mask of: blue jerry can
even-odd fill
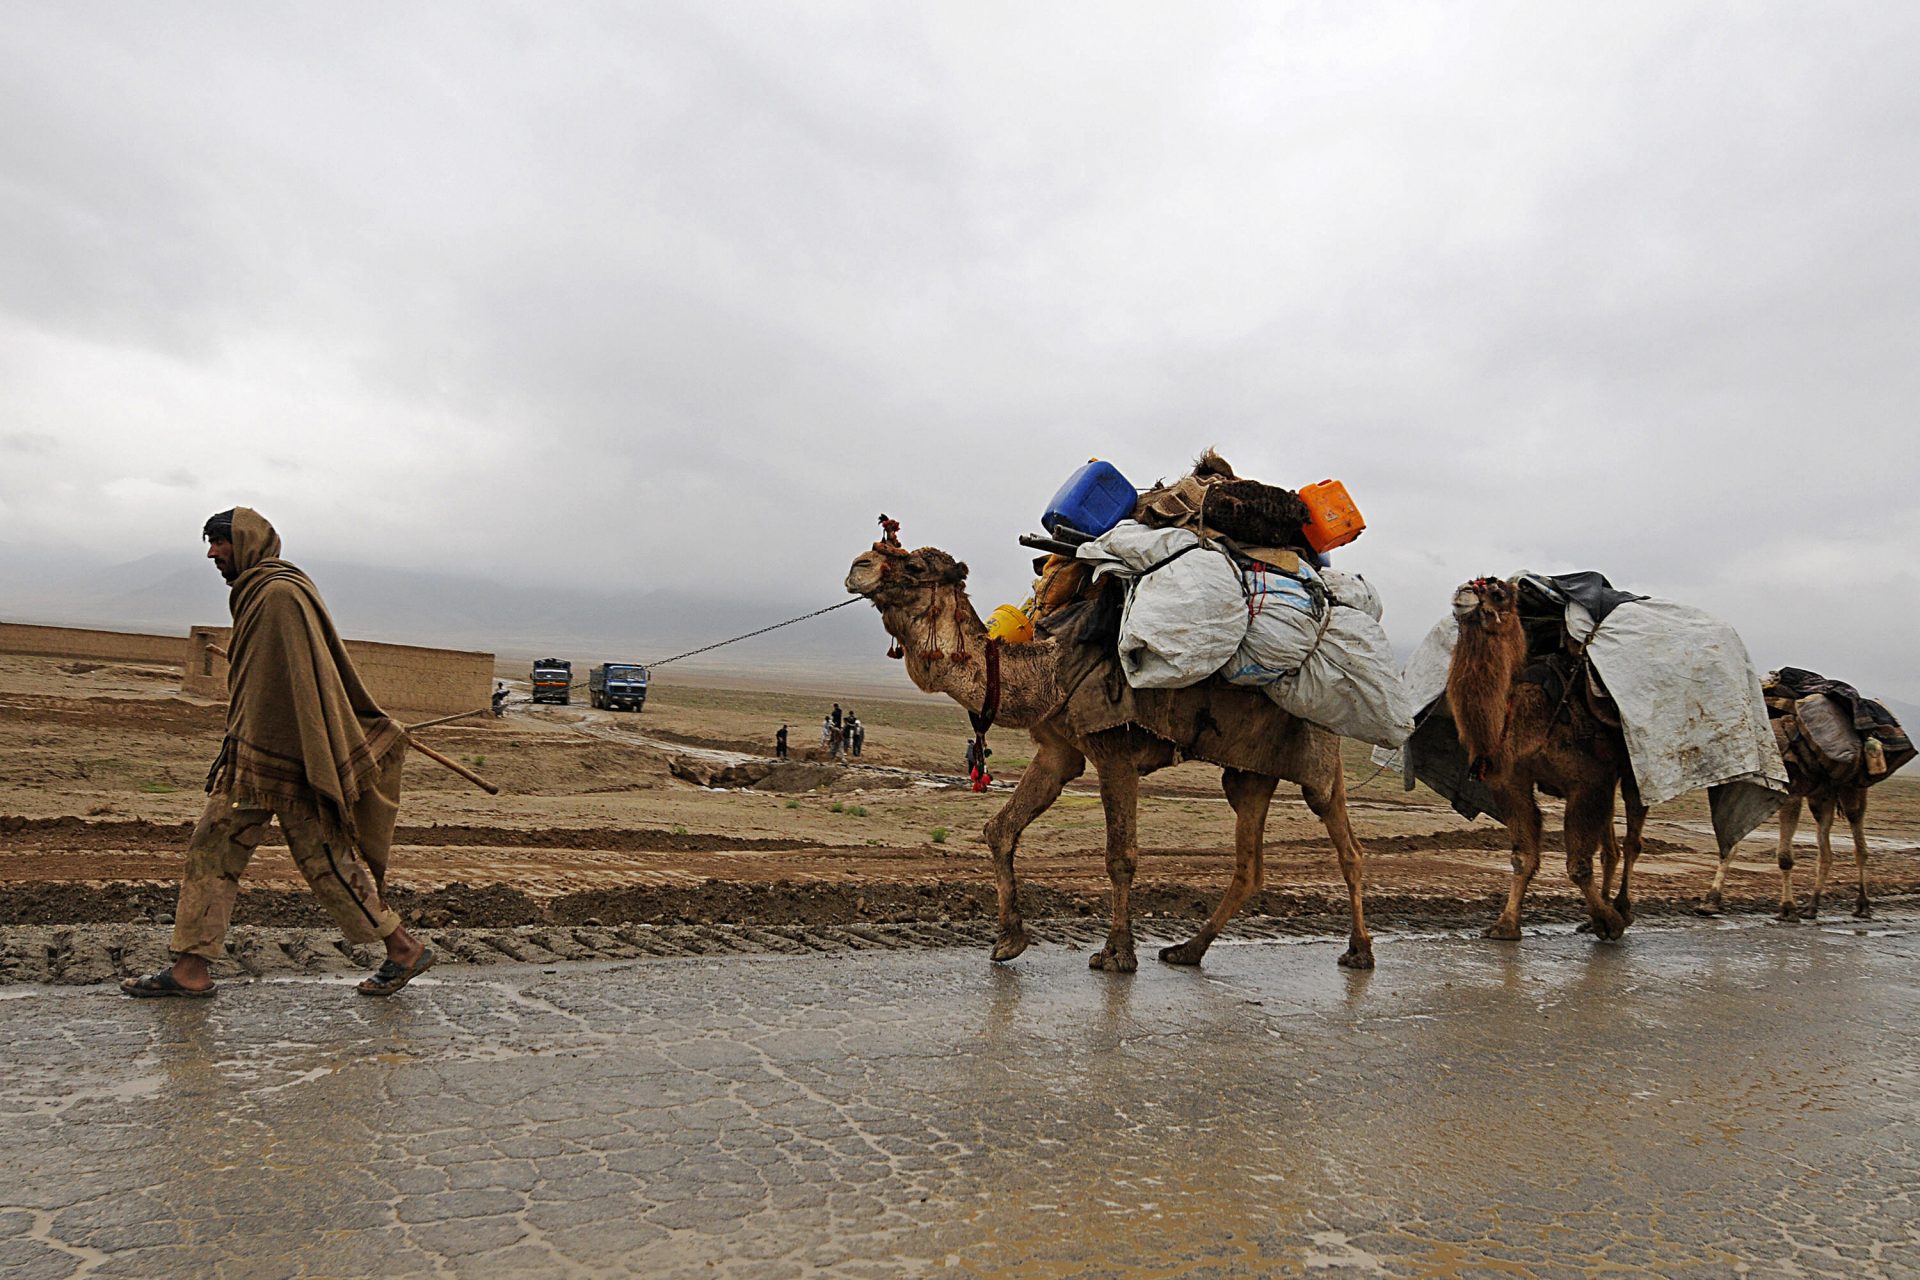
[[[1077,469],[1049,502],[1041,522],[1048,533],[1057,536],[1062,526],[1096,537],[1107,532],[1120,522],[1131,517],[1138,502],[1138,492],[1112,464],[1095,459]]]

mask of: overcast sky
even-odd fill
[[[7,3],[0,59],[0,588],[22,563],[122,563],[173,548],[190,563],[205,515],[244,502],[277,522],[291,557],[584,586],[608,581],[813,607],[831,602],[881,510],[971,563],[981,611],[1025,593],[1028,556],[1015,543],[1071,468],[1098,454],[1144,485],[1214,444],[1245,474],[1289,486],[1342,478],[1371,526],[1337,561],[1377,582],[1403,649],[1444,613],[1452,586],[1478,574],[1599,568],[1621,585],[1702,605],[1737,625],[1762,668],[1790,662],[1919,702],[1920,514],[1913,405],[1920,390],[1920,5],[809,4],[805,5]]]

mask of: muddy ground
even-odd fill
[[[1005,796],[967,792],[957,770],[969,729],[957,706],[901,688],[896,698],[854,689],[837,698],[869,725],[865,755],[855,764],[824,762],[815,743],[830,694],[703,686],[663,674],[643,714],[514,703],[509,715],[425,729],[423,738],[499,783],[504,794],[491,798],[423,758],[411,758],[391,880],[394,905],[449,956],[470,961],[988,943],[994,895],[981,826]],[[178,672],[168,668],[0,656],[0,980],[100,981],[161,962],[184,842],[204,799],[200,785],[220,738],[223,708],[178,694]],[[1505,891],[1507,837],[1493,822],[1464,823],[1425,789],[1408,793],[1348,744],[1354,821],[1369,854],[1369,923],[1382,936],[1486,923]],[[1136,911],[1146,936],[1182,938],[1220,895],[1231,868],[1231,817],[1213,769],[1187,764],[1151,778],[1143,801]],[[1021,849],[1022,903],[1042,941],[1097,945],[1106,909],[1099,798],[1084,779],[1028,832]],[[359,967],[369,956],[337,943],[281,846],[258,853],[237,908],[230,974]],[[1345,891],[1319,826],[1296,799],[1276,804],[1268,832],[1267,887],[1233,927],[1240,936],[1345,931]],[[1683,915],[1704,891],[1715,867],[1703,797],[1656,809],[1635,894],[1644,915]],[[1901,776],[1874,790],[1870,884],[1881,899],[1920,894],[1920,786]],[[1770,827],[1745,844],[1728,881],[1733,909],[1771,912],[1778,892]],[[1529,922],[1576,919],[1580,911],[1553,851],[1529,898]],[[994,735],[996,776],[1010,784],[1027,761],[1024,734],[1002,730]],[[1842,854],[1827,912],[1851,908],[1851,856]],[[778,767],[767,758],[778,724],[788,723],[796,759]],[[1803,822],[1800,889],[1811,890],[1811,822]]]

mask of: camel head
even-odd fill
[[[1517,594],[1512,584],[1502,579],[1481,577],[1464,584],[1453,594],[1452,609],[1456,621],[1461,627],[1476,626],[1491,630],[1499,629],[1513,613],[1517,602]]]
[[[929,547],[908,551],[896,543],[878,542],[855,559],[845,580],[846,589],[853,594],[864,596],[881,606],[905,603],[922,593],[938,586],[963,583],[968,575],[968,567],[942,550]]]

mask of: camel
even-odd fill
[[[1889,740],[1881,727],[1860,740],[1861,755],[1836,773],[1803,711],[1807,691],[1831,684],[1815,673],[1796,668],[1785,668],[1769,674],[1762,685],[1788,781],[1787,799],[1779,811],[1778,865],[1781,872],[1779,920],[1817,919],[1832,865],[1831,832],[1836,811],[1846,816],[1853,838],[1857,887],[1854,918],[1872,918],[1866,883],[1867,847],[1864,832],[1868,788],[1913,758],[1912,745],[1881,705],[1865,698],[1845,709],[1849,718],[1864,708],[1872,719],[1895,730]],[[1818,859],[1813,894],[1805,912],[1798,909],[1791,879],[1794,866],[1793,841],[1803,805],[1812,810],[1817,826]],[[1723,890],[1732,850],[1724,852],[1707,898],[1695,908],[1702,914],[1717,914],[1723,903]],[[1834,683],[1829,693],[1829,712],[1859,697],[1852,687]]]
[[[1817,918],[1833,859],[1830,837],[1836,809],[1846,817],[1852,834],[1858,887],[1853,917],[1866,920],[1872,917],[1866,882],[1867,847],[1863,829],[1867,800],[1867,785],[1834,781],[1830,776],[1813,774],[1790,756],[1785,757],[1789,782],[1788,798],[1779,813],[1778,863],[1781,873],[1781,893],[1778,918],[1784,921]],[[1804,912],[1797,908],[1791,877],[1795,863],[1792,846],[1803,803],[1812,811],[1817,827],[1818,855],[1813,893]],[[1713,900],[1717,901],[1726,860],[1716,880]]]
[[[1211,680],[1190,689],[1114,691],[1115,705],[1134,708],[1134,717],[1091,732],[1076,728],[1068,709],[1076,695],[1103,698],[1100,679],[1074,681],[1066,672],[1069,640],[1049,635],[1018,646],[992,643],[964,588],[968,567],[937,548],[903,549],[890,523],[886,537],[853,561],[845,586],[875,604],[913,683],[923,691],[944,693],[977,715],[988,709],[989,659],[997,664],[997,723],[1029,731],[1035,752],[1012,795],[983,828],[994,864],[1000,932],[990,954],[995,962],[1012,961],[1031,941],[1017,903],[1014,855],[1021,834],[1091,762],[1097,771],[1105,820],[1107,869],[1112,887],[1112,919],[1105,946],[1089,960],[1090,969],[1129,974],[1138,968],[1128,902],[1138,858],[1136,837],[1139,777],[1189,757],[1223,764],[1222,787],[1235,815],[1235,870],[1220,902],[1193,938],[1157,953],[1169,965],[1198,965],[1211,943],[1263,881],[1263,832],[1273,794],[1281,777],[1299,784],[1304,800],[1329,833],[1350,897],[1350,935],[1340,966],[1368,970],[1375,964],[1363,909],[1363,851],[1350,826],[1337,735],[1281,711],[1263,692]],[[1259,746],[1236,757],[1263,769],[1234,767],[1226,740],[1235,733]],[[1103,665],[1109,681],[1119,677],[1110,660]]]
[[[1482,578],[1463,585],[1454,593],[1453,610],[1459,632],[1447,679],[1446,698],[1473,772],[1489,786],[1512,840],[1512,879],[1505,909],[1484,936],[1518,941],[1521,903],[1541,861],[1542,825],[1536,790],[1565,799],[1564,835],[1569,878],[1583,892],[1593,933],[1606,940],[1619,939],[1632,917],[1629,879],[1642,850],[1642,834],[1647,814],[1631,772],[1627,748],[1619,727],[1598,717],[1577,686],[1577,673],[1564,676],[1557,691],[1541,681],[1544,671],[1529,665],[1516,588],[1505,580]],[[1614,837],[1613,812],[1616,789],[1627,808],[1624,856]],[[1604,861],[1601,883],[1594,883],[1593,858],[1598,849]],[[1621,868],[1617,896],[1612,892],[1615,866]]]

